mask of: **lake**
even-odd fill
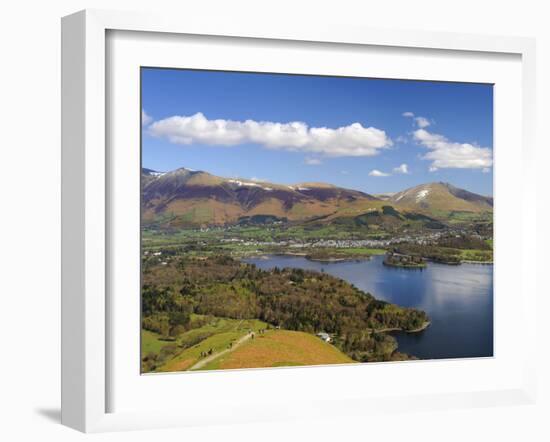
[[[457,266],[431,263],[424,269],[403,269],[383,266],[383,256],[376,256],[366,261],[352,261],[325,263],[308,260],[302,257],[288,256],[269,256],[248,259],[244,260],[262,269],[290,267],[322,271],[343,279],[378,298],[402,306],[418,308],[427,312],[431,321],[431,326],[422,332],[410,334],[401,332],[393,333],[399,343],[399,351],[413,355],[421,359],[432,359],[474,357],[488,357],[493,355],[493,265],[464,264]]]

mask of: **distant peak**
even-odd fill
[[[142,168],[142,173],[146,175],[153,176],[161,176],[165,174],[165,172],[162,172],[147,168]]]
[[[424,188],[443,187],[449,189],[454,188],[454,186],[447,182],[440,181],[436,182],[433,182],[422,184],[417,185],[415,188]]]
[[[167,173],[175,174],[179,174],[186,173],[184,174],[190,173],[194,173],[201,172],[194,169],[183,167],[180,167]]]
[[[305,188],[309,187],[316,188],[333,188],[337,186],[328,183],[320,182],[302,182],[304,183],[299,183],[292,186],[290,187],[299,188]]]

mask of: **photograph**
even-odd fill
[[[493,231],[493,84],[298,74],[141,67],[140,74],[141,181],[141,330],[135,333],[141,340],[141,374],[153,373],[352,364],[467,358],[490,358],[494,356]]]

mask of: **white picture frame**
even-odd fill
[[[521,353],[521,372],[513,382],[500,388],[474,388],[452,393],[435,388],[427,394],[404,395],[394,389],[376,397],[376,401],[367,395],[330,395],[310,401],[309,406],[263,402],[262,410],[248,405],[244,399],[225,412],[214,405],[188,410],[171,406],[155,410],[114,410],[108,401],[112,387],[110,372],[113,358],[108,337],[108,329],[116,318],[111,316],[109,298],[109,246],[114,230],[109,228],[111,213],[110,170],[106,122],[110,116],[106,71],[109,55],[107,37],[109,32],[139,32],[165,36],[215,36],[222,38],[256,39],[287,43],[336,44],[341,46],[416,49],[475,54],[481,60],[485,54],[507,54],[521,57],[521,148],[517,153],[521,158],[523,184],[518,192],[522,202],[518,273],[524,318],[536,311],[537,297],[535,270],[528,267],[525,257],[535,255],[536,196],[533,170],[536,159],[534,122],[535,92],[535,44],[533,39],[408,31],[393,31],[320,24],[303,27],[280,24],[238,22],[217,23],[192,17],[172,17],[93,10],[87,10],[62,18],[62,295],[62,423],[84,432],[194,425],[227,422],[244,422],[301,417],[362,414],[382,410],[392,412],[414,409],[450,408],[533,402],[536,390],[534,359],[535,348],[534,323],[524,321],[525,347]],[[265,371],[252,371],[257,382],[278,382]],[[283,370],[287,379],[302,382],[302,370]],[[226,378],[229,382],[242,382],[242,372]],[[213,374],[201,374],[187,379],[196,382]],[[458,365],[440,370],[459,370],[464,367]],[[248,400],[255,394],[262,403],[259,392],[250,391]]]

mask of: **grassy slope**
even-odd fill
[[[251,368],[289,366],[336,364],[350,363],[355,362],[335,347],[308,333],[284,330],[269,330],[263,335],[259,335],[245,343],[237,349],[218,358],[206,365],[202,370]]]
[[[160,340],[161,336],[159,334],[146,330],[142,330],[141,335],[142,339],[141,342],[142,354],[146,355],[150,353],[159,353],[162,348],[170,342]]]
[[[202,327],[190,330],[177,337],[177,344],[183,344],[193,341],[195,337],[204,334],[212,334],[191,347],[185,349],[168,361],[156,371],[182,371],[187,369],[196,363],[200,358],[201,352],[206,352],[212,348],[214,353],[226,349],[230,343],[235,341],[244,336],[251,330],[257,331],[266,328],[268,325],[261,321],[253,319],[247,320],[239,320],[220,318],[216,318],[213,322]]]
[[[451,210],[443,210],[431,209],[431,215],[438,219],[445,220],[448,224],[453,225],[461,225],[475,223],[483,223],[492,222],[493,218],[493,214],[492,211],[469,212],[465,211]]]
[[[255,338],[251,339],[235,350],[215,359],[200,370],[209,370],[233,368],[249,368],[350,363],[354,361],[333,346],[324,342],[316,336],[307,333],[284,330],[268,330],[262,335],[257,332],[261,329],[265,329],[266,324],[258,320],[237,320],[216,318],[215,322],[196,329],[191,330],[179,336],[176,341],[179,345],[202,333],[213,332],[214,334],[195,345],[182,351],[155,371],[166,372],[187,370],[200,360],[200,354],[212,348],[215,354],[228,348],[230,342],[234,342],[247,334],[249,330],[253,330],[257,333]],[[142,334],[142,346],[143,354],[160,352],[163,346],[174,343],[161,340],[160,335],[144,330]]]
[[[461,250],[459,251],[461,259],[469,261],[489,262],[493,262],[493,250],[483,250],[467,249],[465,250]]]
[[[143,221],[147,224],[154,223],[161,224],[165,222],[172,227],[177,228],[195,225],[219,225],[235,223],[240,217],[258,215],[271,215],[295,221],[304,221],[315,217],[337,213],[341,216],[354,216],[365,212],[370,209],[375,209],[388,204],[382,201],[363,199],[354,203],[346,203],[334,198],[324,201],[318,201],[314,200],[295,203],[290,210],[286,208],[283,201],[273,198],[269,198],[249,209],[244,208],[236,203],[222,202],[205,198],[190,198],[188,199],[177,199],[168,203],[160,213],[155,212],[153,207],[143,213]]]

